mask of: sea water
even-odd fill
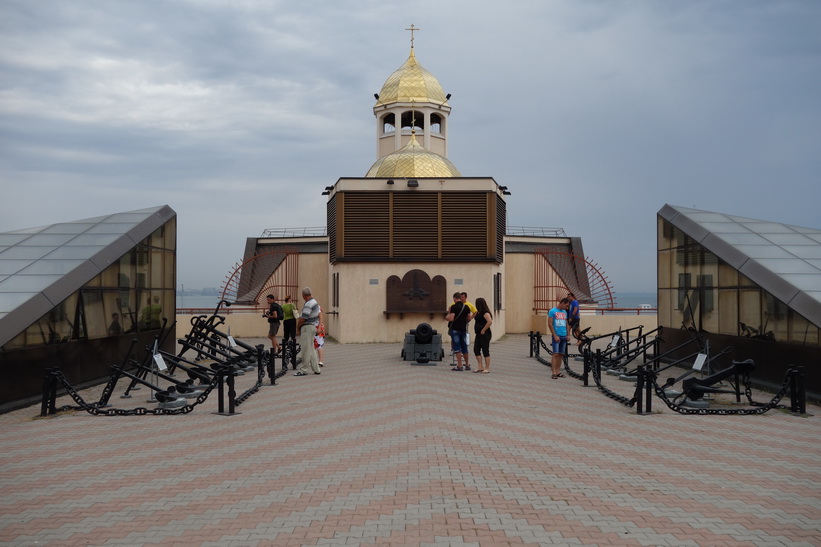
[[[644,307],[644,305],[648,305],[653,309],[657,308],[657,292],[628,292],[620,293],[615,293],[616,307],[619,308],[628,308],[632,309]]]
[[[657,308],[657,292],[625,292],[615,294],[616,304],[618,308],[636,309],[648,305],[653,309]],[[213,310],[216,306],[220,299],[220,295],[182,295],[178,294],[176,298],[176,303],[177,309],[188,308]]]

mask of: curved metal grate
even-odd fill
[[[534,282],[534,309],[538,311],[550,309],[569,292],[573,292],[581,304],[601,309],[616,309],[616,302],[610,282],[601,267],[587,259],[553,248],[545,247],[536,249],[536,268]]]
[[[286,294],[295,294],[297,290],[298,272],[297,268],[298,260],[298,251],[292,247],[279,247],[258,254],[244,262],[238,262],[233,269],[226,277],[222,287],[222,298],[233,304],[263,306],[266,294],[275,294],[281,301]]]

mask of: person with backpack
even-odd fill
[[[276,336],[279,330],[284,314],[282,307],[276,302],[276,298],[273,294],[269,294],[266,298],[269,308],[262,316],[268,319],[269,327],[268,337],[272,342],[271,354],[273,356],[280,353],[281,347],[278,343]]]

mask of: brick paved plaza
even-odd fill
[[[509,336],[492,346],[492,374],[451,372],[449,362],[417,367],[399,359],[401,344],[327,345],[323,374],[297,378],[289,374],[244,402],[234,416],[218,416],[216,391],[190,414],[179,416],[95,417],[81,411],[38,420],[39,406],[1,415],[0,488],[0,544],[17,546],[134,545],[695,545],[821,545],[821,410],[809,406],[810,416],[795,416],[777,409],[760,416],[682,416],[660,408],[653,415],[641,416],[572,378],[551,380],[548,368],[528,356],[527,336]],[[118,408],[142,406],[148,394],[144,387],[132,400],[111,399]],[[238,379],[238,392],[252,384],[251,374]]]

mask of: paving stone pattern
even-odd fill
[[[492,345],[492,373],[451,372],[450,361],[421,367],[400,360],[400,344],[327,344],[323,374],[281,378],[276,386],[265,386],[229,416],[217,415],[216,391],[189,415],[106,417],[73,411],[37,420],[38,406],[0,415],[0,544],[13,546],[138,545],[262,546],[267,545],[636,545],[654,546],[821,545],[821,409],[811,406],[802,418],[777,409],[760,416],[682,416],[665,409],[643,417],[572,378],[550,379],[549,368],[529,357],[527,336],[510,336]],[[111,398],[119,409],[146,405],[146,388],[128,400]],[[251,374],[238,378],[238,393],[254,383]],[[93,389],[82,392],[93,401]]]

